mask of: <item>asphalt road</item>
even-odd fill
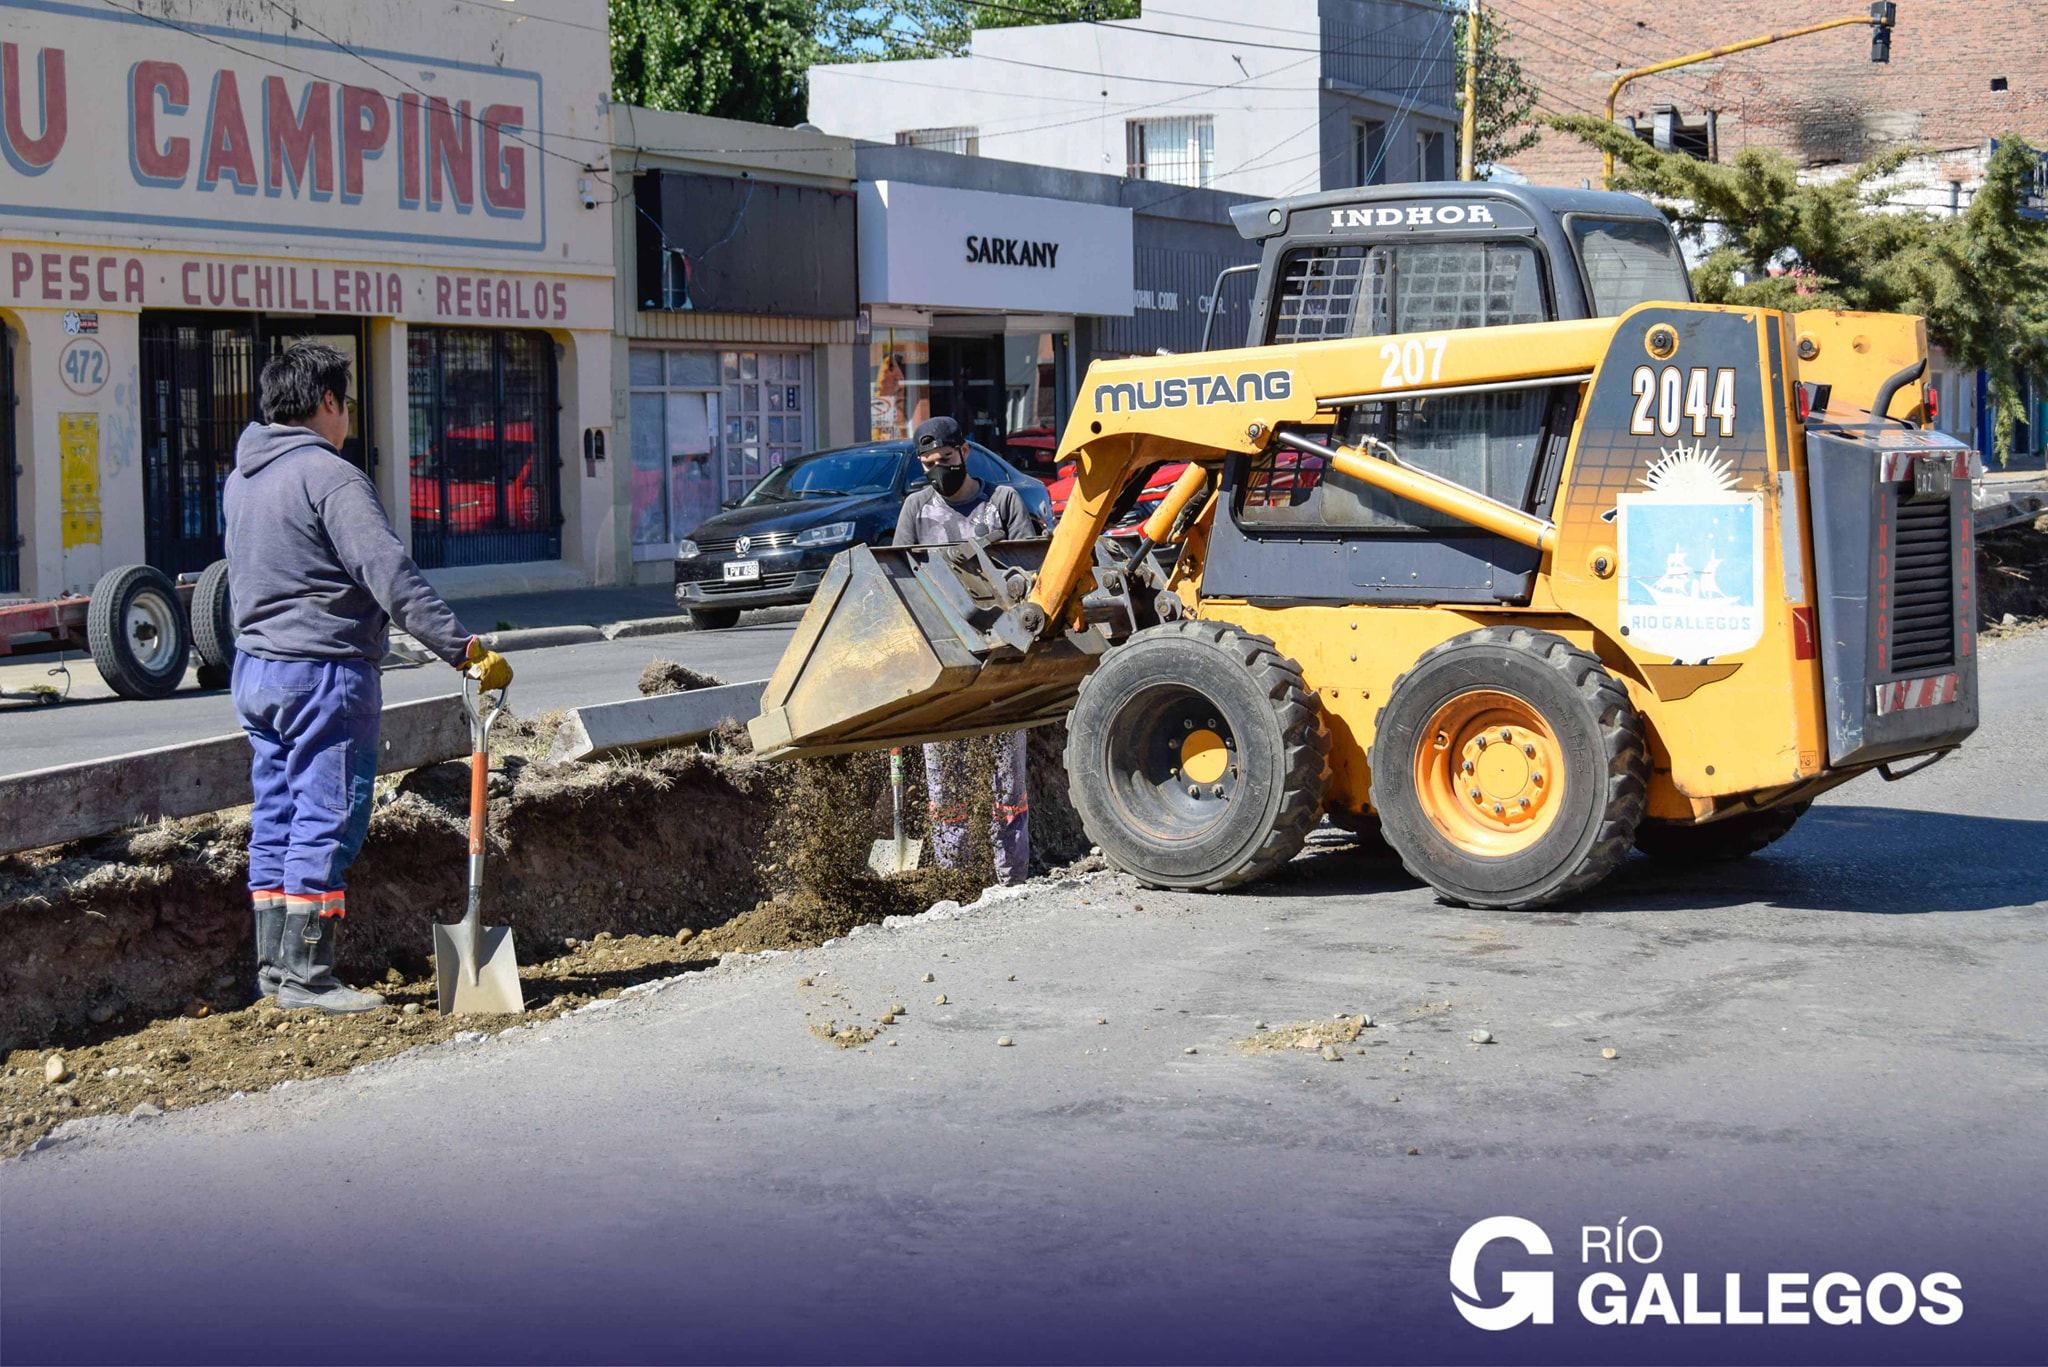
[[[58,704],[0,709],[0,775],[238,732],[232,700],[226,690],[201,690],[191,683],[166,699],[147,701],[121,700],[104,687],[88,660],[73,659],[75,689],[72,700]],[[732,630],[634,638],[617,641],[507,652],[516,672],[511,703],[522,714],[633,697],[639,674],[652,659],[668,658],[733,682],[767,678],[794,630],[794,612],[759,622],[754,614]],[[412,701],[459,690],[454,672],[436,663],[387,669],[382,676],[386,703]],[[11,690],[46,681],[47,663],[9,665],[5,682]]]
[[[1279,878],[1237,895],[1160,895],[1108,873],[866,932],[814,951],[737,960],[588,1014],[408,1055],[346,1076],[151,1120],[109,1122],[0,1167],[0,1341],[8,1361],[880,1361],[2039,1361],[2048,1314],[2048,1023],[2047,829],[2034,740],[2048,725],[2048,633],[1988,647],[1984,727],[1964,753],[1896,786],[1866,778],[1826,798],[1783,843],[1747,863],[1688,877],[1636,859],[1594,897],[1565,909],[1518,915],[1451,908],[1327,832]],[[1767,1274],[1955,1275],[1964,1312],[1955,1324],[1664,1324],[1649,1279],[1695,1273],[1701,1312],[1726,1308],[1725,1273],[1741,1274],[1740,1309],[1761,1310]],[[1460,1233],[1495,1214],[1535,1220],[1555,1244],[1548,1258],[1492,1243],[1477,1264],[1482,1301],[1500,1303],[1504,1269],[1556,1273],[1555,1321],[1484,1333],[1455,1313],[1448,1266]],[[1378,1019],[1335,1064],[1301,1050],[1249,1055],[1233,1045],[1255,1029],[1346,1010]],[[836,1049],[807,1027],[898,1001],[910,1012],[867,1049]],[[1611,1269],[1645,1323],[1593,1327],[1580,1314],[1581,1279]],[[1587,1266],[1585,1227],[1656,1228],[1629,1245],[1654,1262]]]

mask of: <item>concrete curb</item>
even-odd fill
[[[681,633],[693,630],[692,620],[688,615],[679,614],[613,622],[598,628],[604,639],[613,640]]]
[[[564,625],[558,626],[507,630],[481,634],[481,639],[489,649],[500,651],[539,648],[599,642],[606,639],[597,627],[589,625]]]

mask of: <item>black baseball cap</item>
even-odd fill
[[[928,419],[917,427],[914,434],[914,448],[920,454],[938,449],[964,446],[966,441],[965,435],[957,421],[949,416],[939,416]]]

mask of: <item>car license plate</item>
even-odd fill
[[[725,582],[736,582],[759,581],[761,574],[761,569],[759,561],[728,561],[723,567],[723,578]]]

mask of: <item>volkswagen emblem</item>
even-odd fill
[[[743,535],[735,542],[735,552],[737,556],[744,557],[749,554],[751,545],[751,538]]]

